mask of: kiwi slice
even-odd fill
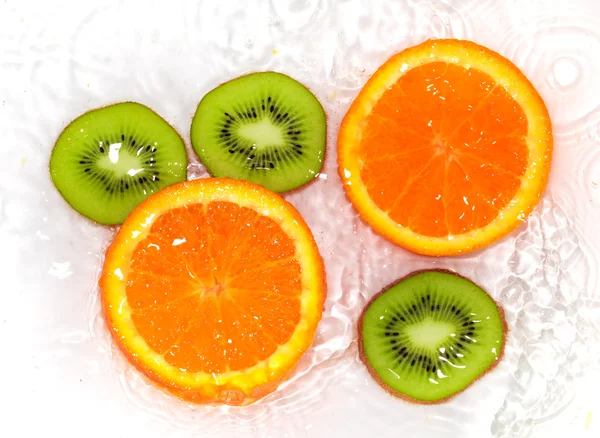
[[[273,191],[282,192],[294,189],[314,179],[322,169],[326,144],[326,118],[323,108],[315,96],[299,82],[283,74],[272,72],[260,72],[251,74],[226,82],[204,96],[197,108],[191,127],[191,143],[197,155],[213,176],[248,180],[261,185]]]
[[[50,173],[52,181],[65,200],[79,213],[101,224],[121,224],[133,209],[147,197],[166,186],[185,180],[187,175],[187,157],[184,143],[176,131],[156,113],[144,105],[131,102],[124,102],[93,110],[82,115],[71,122],[59,136],[50,158]]]
[[[359,343],[360,357],[376,381],[393,395],[418,403],[439,403],[462,391],[498,363],[503,353],[506,327],[503,311],[485,291],[469,280],[448,271],[418,271],[401,280],[374,297],[362,313],[359,323]]]

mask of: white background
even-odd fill
[[[600,386],[600,293],[598,289],[600,184],[600,4],[596,0],[532,1],[369,1],[351,0],[126,2],[122,1],[22,1],[0,0],[0,316],[0,436],[129,437],[246,436],[514,437],[537,436],[599,437],[600,409],[596,391]],[[55,138],[69,121],[88,109],[122,100],[135,100],[153,107],[188,140],[190,119],[201,96],[219,83],[247,72],[270,69],[287,73],[312,88],[328,114],[329,134],[328,161],[318,182],[287,197],[311,225],[326,263],[330,296],[315,343],[291,380],[272,396],[249,408],[197,407],[182,404],[153,388],[127,364],[113,346],[99,312],[96,283],[103,252],[114,231],[87,222],[67,207],[50,183],[46,164]],[[518,65],[541,92],[553,118],[556,148],[549,189],[536,212],[511,236],[479,253],[455,259],[430,259],[409,254],[375,235],[362,223],[346,199],[336,173],[335,142],[338,125],[349,104],[368,77],[391,54],[432,37],[468,38],[500,52]],[[390,397],[374,384],[356,358],[355,320],[364,302],[383,286],[414,269],[435,266],[454,269],[482,284],[506,309],[511,331],[505,359],[498,368],[459,397],[440,406],[413,406]],[[207,176],[191,153],[190,177]]]

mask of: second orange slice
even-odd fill
[[[552,155],[552,130],[547,110],[541,98],[527,78],[507,59],[486,48],[467,41],[451,40],[431,40],[393,56],[370,78],[351,106],[341,125],[338,141],[339,171],[349,198],[364,219],[379,233],[409,250],[426,255],[453,255],[469,252],[490,244],[514,230],[532,211],[545,189]]]
[[[273,391],[295,366],[310,345],[322,313],[326,291],[323,264],[311,232],[296,210],[280,196],[251,183],[226,179],[201,179],[172,186],[159,192],[140,205],[125,222],[108,250],[100,283],[104,310],[114,339],[133,364],[162,387],[185,399],[196,402],[212,402],[242,405],[250,403]]]

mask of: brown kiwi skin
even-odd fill
[[[329,133],[328,128],[329,116],[320,100],[316,96],[316,94],[311,91],[311,89],[301,82],[291,76],[281,72],[270,70],[263,71],[254,71],[246,73],[223,82],[220,82],[214,89],[230,82],[255,73],[275,73],[287,76],[302,85],[308,91],[315,96],[323,109],[325,116],[325,145],[322,163],[322,170],[325,165],[326,160],[328,156],[328,151],[330,142],[328,138]],[[321,173],[321,170],[313,179],[293,189],[279,193],[282,195],[290,195],[302,190],[315,182]],[[202,162],[198,157],[198,160],[205,168],[210,177],[215,177]],[[195,109],[191,116],[192,122],[193,124],[193,117],[196,111]],[[191,143],[191,123],[190,125],[190,145]],[[197,109],[198,104],[196,104]]]
[[[420,273],[431,272],[438,272],[451,274],[465,279],[474,283],[471,279],[448,269],[434,268],[436,269],[423,269],[412,272],[386,286],[366,303],[360,315],[358,322],[358,341],[359,357],[361,361],[366,367],[371,376],[386,392],[395,397],[413,404],[429,405],[440,404],[448,401],[463,392],[496,367],[501,361],[504,355],[504,351],[509,331],[505,316],[504,310],[500,304],[494,300],[494,302],[499,311],[504,331],[503,341],[501,349],[496,360],[480,375],[476,378],[468,385],[461,390],[447,397],[437,400],[420,400],[400,393],[383,381],[370,364],[366,356],[362,340],[362,336],[364,317],[366,311],[373,302],[377,298],[389,289],[402,281]]]
[[[156,114],[175,131],[181,140],[185,147],[186,153],[187,165],[189,168],[190,160],[190,154],[188,145],[184,140],[179,131],[160,114],[151,107],[142,103],[130,100],[124,101],[117,101],[87,110],[69,121],[63,128],[54,142],[50,156],[51,157],[58,140],[74,120],[95,111],[109,107],[118,104],[127,103],[131,103],[143,106]],[[108,225],[99,223],[87,217],[80,213],[68,204],[61,194],[62,201],[73,211],[86,221],[91,224],[114,230],[115,232],[122,226],[119,224]],[[47,166],[49,175],[51,183],[52,181],[50,170],[50,160],[49,158]],[[188,170],[186,166],[186,181],[188,178]],[[54,189],[58,192],[58,189]]]

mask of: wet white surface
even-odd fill
[[[296,0],[291,1],[73,2],[6,1],[0,3],[0,222],[2,289],[0,296],[0,330],[3,418],[0,424],[1,436],[23,436],[27,433],[69,436],[222,437],[226,436],[287,437],[315,436],[501,437],[554,436],[591,437],[600,436],[600,403],[595,396],[600,383],[600,294],[599,287],[600,237],[597,231],[600,205],[600,4],[594,0],[546,1],[424,1]],[[314,232],[327,267],[329,297],[318,335],[292,379],[265,400],[246,408],[189,406],[150,386],[116,351],[101,316],[96,284],[104,250],[115,231],[84,220],[64,203],[49,181],[47,163],[54,140],[69,121],[88,109],[122,100],[135,100],[150,106],[174,126],[187,141],[192,115],[201,96],[219,83],[249,71],[278,70],[303,82],[319,97],[328,115],[329,133],[328,157],[322,176],[314,183],[286,197],[304,216]],[[412,255],[375,235],[357,215],[343,193],[335,162],[335,140],[340,120],[355,95],[373,71],[393,53],[432,37],[466,38],[487,46],[513,60],[537,87],[548,107],[554,123],[555,155],[548,191],[536,211],[517,231],[491,247],[466,257],[434,259]],[[452,268],[482,285],[505,307],[511,332],[505,358],[498,368],[452,401],[438,406],[413,406],[387,396],[371,379],[356,357],[355,324],[363,303],[383,286],[415,269],[427,267]],[[190,176],[207,176],[190,151]]]

